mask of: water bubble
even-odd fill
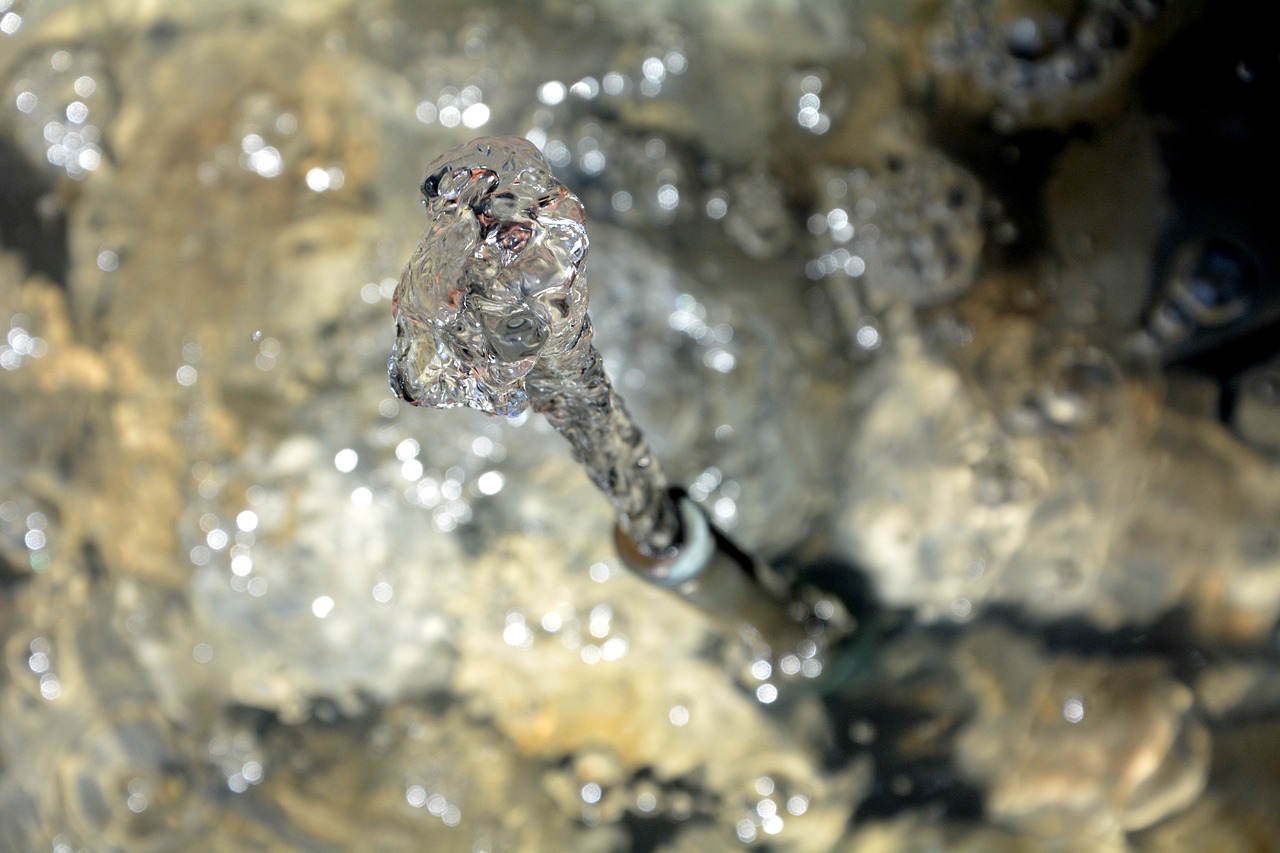
[[[723,219],[728,211],[728,201],[723,193],[718,193],[708,199],[705,206],[705,210],[708,217],[715,220]]]
[[[650,790],[641,790],[636,797],[636,807],[639,812],[646,814],[651,813],[657,808],[658,802],[657,794]]]
[[[1177,255],[1166,287],[1167,298],[1193,322],[1202,327],[1221,326],[1240,318],[1247,311],[1257,286],[1257,268],[1249,254],[1237,244],[1223,240],[1212,239],[1186,245]]]
[[[1060,427],[1078,429],[1097,427],[1108,423],[1113,417],[1120,404],[1119,396],[1123,380],[1119,367],[1108,355],[1098,348],[1085,346],[1063,348],[1053,354],[1045,370],[1046,378],[1039,395],[1040,406],[1046,420]]]
[[[322,192],[330,188],[330,180],[328,172],[324,169],[317,167],[309,169],[305,177],[305,181],[309,189],[318,192]]]
[[[503,640],[509,645],[519,648],[528,648],[532,647],[534,639],[533,633],[528,627],[521,616],[518,620],[509,621],[503,631]]]
[[[248,155],[247,168],[251,171],[265,178],[273,178],[279,176],[283,169],[283,159],[280,151],[273,146],[266,146]]]
[[[629,85],[629,81],[627,77],[617,72],[609,72],[602,78],[602,86],[607,95],[618,95],[623,93]]]
[[[490,115],[490,108],[486,105],[482,103],[475,103],[468,107],[463,111],[461,116],[462,122],[467,128],[475,129],[483,126],[489,121]]]
[[[344,448],[335,455],[334,463],[337,470],[344,473],[348,473],[354,470],[358,462],[358,455],[355,450],[348,448]]]
[[[101,165],[102,159],[101,152],[96,148],[91,146],[82,149],[77,153],[76,161],[83,170],[88,171],[94,171]]]
[[[503,488],[504,482],[503,476],[500,472],[494,471],[489,471],[480,475],[476,482],[477,488],[481,494],[489,496],[497,494]]]
[[[868,324],[859,327],[855,334],[855,340],[858,346],[866,350],[875,350],[881,345],[881,337],[877,328],[874,325]]]
[[[567,90],[563,83],[556,81],[548,81],[540,86],[537,91],[538,100],[545,104],[553,106],[562,102],[566,98]]]
[[[679,204],[680,195],[677,187],[672,184],[664,184],[658,188],[657,199],[659,206],[666,210],[674,210]]]
[[[61,695],[62,689],[61,681],[55,673],[50,672],[46,672],[40,676],[39,683],[40,692],[43,698],[51,701],[56,699]]]
[[[571,95],[587,100],[595,99],[600,91],[600,83],[593,77],[587,76],[572,85],[569,90]]]
[[[615,661],[625,656],[629,648],[629,642],[624,636],[618,635],[614,635],[605,641],[601,647],[601,656],[604,661]]]

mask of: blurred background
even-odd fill
[[[1264,851],[1280,847],[1280,293],[1275,239],[1277,44],[1258,4],[1103,0],[616,2],[0,0],[0,851],[848,851]],[[408,409],[387,388],[392,291],[425,223],[418,190],[427,162],[473,136],[525,135],[588,205],[592,316],[607,368],[667,470],[742,547],[827,589],[856,619],[856,661],[819,690],[759,692],[744,681],[741,641],[674,595],[645,585],[616,560],[610,510],[542,419]]]

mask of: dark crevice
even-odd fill
[[[1173,354],[1172,362],[1211,376],[1224,384],[1223,418],[1229,418],[1234,377],[1280,351],[1280,252],[1272,235],[1272,207],[1280,185],[1280,171],[1275,154],[1280,138],[1274,120],[1275,102],[1280,93],[1280,73],[1276,69],[1274,29],[1266,24],[1268,7],[1239,0],[1225,0],[1207,5],[1201,18],[1183,30],[1146,69],[1138,86],[1143,107],[1159,121],[1161,152],[1168,175],[1167,191],[1173,207],[1172,225],[1155,246],[1153,293],[1162,291],[1178,252],[1195,241],[1214,241],[1238,247],[1248,260],[1254,282],[1246,314],[1228,325],[1201,327]]]
[[[49,205],[41,203],[55,189],[52,180],[31,163],[10,138],[0,137],[0,218],[0,247],[22,255],[28,274],[43,275],[61,286],[66,286],[68,267],[68,235],[65,215],[59,210],[55,213],[48,212]]]
[[[0,589],[28,580],[32,577],[31,572],[11,563],[2,555],[0,555]]]
[[[107,570],[105,561],[99,548],[95,542],[86,540],[81,549],[83,563],[90,579],[96,583],[106,578]]]

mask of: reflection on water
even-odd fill
[[[792,851],[1265,849],[1280,832],[1272,806],[1280,786],[1280,373],[1275,252],[1264,230],[1274,179],[1275,54],[1246,4],[949,2],[721,5],[313,3],[0,2],[0,850],[787,850]],[[385,385],[393,290],[426,220],[418,202],[424,167],[442,151],[482,134],[526,136],[587,206],[592,315],[606,367],[669,476],[741,543],[841,598],[857,624],[851,661],[820,697],[763,690],[780,676],[747,642],[623,569],[612,550],[612,513],[541,417],[410,410]],[[791,676],[814,662],[799,647],[776,665]]]

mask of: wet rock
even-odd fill
[[[1251,660],[1241,660],[1221,663],[1207,668],[1200,674],[1194,685],[1197,701],[1207,716],[1217,722],[1252,719],[1266,716],[1280,701],[1280,668],[1273,663]]]
[[[1046,835],[1081,826],[1103,836],[1117,828],[1142,829],[1184,809],[1199,796],[1207,777],[1211,742],[1208,731],[1196,717],[1191,690],[1169,677],[1165,664],[1149,659],[1110,663],[1063,656],[1046,658],[1031,645],[990,630],[971,633],[963,642],[955,662],[976,700],[976,714],[958,733],[955,758],[964,774],[987,787],[986,807],[997,821]]]
[[[1272,361],[1246,371],[1239,379],[1239,389],[1232,417],[1232,425],[1241,438],[1258,450],[1273,455],[1280,454],[1280,361]]]
[[[1125,488],[1109,476],[1109,467],[1126,448],[1121,439],[1131,416],[1120,401],[1137,400],[1100,357],[1097,375],[1087,367],[1098,356],[1066,347],[1037,356],[1028,328],[1005,327],[1003,340],[974,369],[980,373],[975,385],[930,356],[900,314],[886,332],[892,357],[876,364],[876,388],[848,453],[844,515],[835,535],[851,557],[869,569],[886,601],[918,607],[926,619],[969,620],[985,602],[1006,601],[1044,613],[1092,612],[1111,619],[1103,590],[1115,525],[1122,525]],[[1052,433],[1020,426],[1020,418],[1058,419],[1092,450],[1067,453]],[[985,382],[1011,406],[1007,410],[979,390]],[[1095,515],[1104,500],[1108,510]]]
[[[798,302],[781,305],[772,317],[755,316],[742,299],[716,293],[709,285],[672,266],[669,259],[615,230],[593,230],[591,313],[607,370],[671,477],[707,508],[713,521],[753,549],[773,554],[795,541],[831,499],[829,476],[823,465],[824,447],[835,453],[842,436],[818,436],[803,416],[821,389],[806,373],[804,357],[791,344],[784,318],[797,317]]]
[[[626,837],[616,826],[586,827],[561,814],[539,784],[540,764],[511,758],[510,745],[483,721],[471,718],[456,707],[430,713],[413,704],[390,705],[373,723],[273,729],[262,740],[268,754],[295,755],[295,760],[267,767],[261,785],[254,789],[271,808],[277,827],[247,821],[246,835],[270,845],[272,832],[285,832],[291,845],[311,844],[343,849],[374,843],[381,849],[407,852],[422,847],[464,853],[478,849],[513,851],[567,843],[586,850],[614,850]]]
[[[963,294],[974,282],[985,239],[981,215],[983,192],[975,177],[939,152],[917,144],[897,142],[871,166],[850,171],[829,169],[817,172],[817,206],[807,221],[817,255],[805,267],[810,279],[831,279],[831,288],[852,293],[837,295],[836,304],[856,306],[845,319],[852,337],[862,326],[863,316],[879,313],[895,303],[923,307],[950,301]]]
[[[1165,411],[1155,435],[1148,466],[1150,495],[1164,495],[1164,500],[1145,503],[1118,550],[1125,571],[1116,578],[1130,577],[1131,582],[1118,587],[1131,602],[1144,595],[1159,570],[1162,577],[1181,576],[1196,632],[1210,640],[1256,647],[1266,641],[1280,613],[1275,583],[1280,576],[1280,542],[1276,536],[1276,520],[1280,513],[1274,464],[1264,461],[1216,424]],[[1213,531],[1199,522],[1209,513],[1220,513],[1231,522]],[[1227,480],[1216,479],[1224,471],[1231,472]]]
[[[1097,850],[1104,844],[1106,850],[1121,853],[1129,848],[1121,837],[1102,838],[1084,833],[1061,833],[1051,839],[1031,833],[1022,833],[999,827],[933,820],[919,815],[910,814],[891,820],[870,822],[859,827],[846,842],[836,849],[842,853],[908,853],[912,851],[932,849],[972,853],[1023,853],[1042,849],[1046,843],[1065,853],[1084,853]]]
[[[728,181],[725,192],[727,213],[723,213],[725,233],[747,255],[756,258],[774,257],[791,246],[793,238],[793,227],[781,188],[775,180],[760,168],[733,177]],[[707,211],[709,216],[720,212],[708,202]]]
[[[780,719],[773,718],[720,667],[694,657],[710,627],[687,606],[600,561],[588,573],[605,580],[604,586],[580,574],[548,584],[526,541],[512,539],[474,567],[478,580],[496,593],[486,612],[458,635],[460,653],[452,686],[473,716],[491,720],[523,757],[545,761],[572,754],[575,762],[544,780],[548,792],[569,815],[593,824],[634,808],[622,782],[642,772],[657,785],[654,802],[640,811],[649,814],[660,808],[681,820],[696,816],[717,821],[722,839],[754,833],[775,837],[780,849],[821,850],[835,840],[866,785],[866,766],[856,763],[838,774],[821,770],[810,744],[822,736],[813,707],[804,700]],[[767,826],[768,809],[756,802],[774,792],[757,793],[748,813],[738,808],[738,796],[765,777],[786,794]],[[675,794],[684,785],[702,792],[683,806]],[[711,735],[727,725],[736,733],[728,743]]]
[[[70,483],[87,470],[84,447],[107,407],[106,399],[112,384],[110,362],[75,340],[63,292],[42,278],[27,278],[17,257],[0,253],[0,328],[6,333],[0,346],[0,407],[8,413],[24,412],[7,423],[0,453],[0,574],[11,580],[50,570],[65,580],[82,545],[85,525]]]
[[[1083,3],[958,1],[945,5],[924,41],[922,64],[929,74],[930,92],[945,105],[971,114],[989,115],[995,128],[1004,132],[1031,127],[1065,127],[1075,120],[1099,120],[1123,106],[1132,81],[1168,37],[1189,15],[1175,4],[1100,1]]]
[[[0,128],[17,141],[32,164],[55,175],[81,180],[100,168],[107,167],[109,143],[104,138],[104,129],[114,125],[119,98],[106,54],[97,46],[68,41],[61,43],[45,43],[33,48],[22,61],[6,69],[8,85],[16,95],[0,116]]]
[[[970,346],[959,373],[943,366],[907,338],[892,345],[893,360],[875,365],[876,388],[848,454],[843,522],[835,535],[848,554],[868,568],[886,600],[918,608],[923,617],[966,621],[985,604],[1005,602],[1043,614],[1082,614],[1103,628],[1149,623],[1180,604],[1189,605],[1205,635],[1257,644],[1266,636],[1278,613],[1273,589],[1275,553],[1269,533],[1276,506],[1273,471],[1216,424],[1154,409],[1151,388],[1128,378],[1105,352],[1088,346],[1038,343],[1030,328],[1005,319],[997,340]],[[1229,528],[1212,530],[1196,520],[1228,507]],[[1208,471],[1234,471],[1228,482]]]
[[[1280,783],[1275,769],[1280,766],[1280,731],[1273,720],[1253,724],[1228,726],[1215,734],[1212,761],[1213,768],[1204,796],[1182,813],[1134,837],[1134,850],[1155,851],[1163,849],[1211,849],[1229,851],[1265,849],[1280,830],[1273,807],[1274,793]]]
[[[572,188],[592,212],[592,223],[608,219],[627,227],[664,226],[690,222],[696,216],[701,185],[695,161],[678,135],[660,132],[648,126],[632,128],[616,118],[599,114],[592,106],[569,103],[558,113],[540,109],[530,135],[541,144],[550,165],[564,185]]]
[[[1095,139],[1072,141],[1054,163],[1054,171],[1044,189],[1046,219],[1053,260],[1048,276],[1063,317],[1082,326],[1098,324],[1122,332],[1142,324],[1142,313],[1150,303],[1155,257],[1152,249],[1171,213],[1166,187],[1167,179],[1154,125],[1144,118],[1128,115],[1099,130]],[[1115,204],[1117,194],[1131,201],[1126,205]]]
[[[0,745],[5,773],[0,780],[0,807],[13,817],[0,824],[0,841],[15,849],[36,849],[57,844],[83,845],[107,843],[122,848],[157,851],[190,844],[209,828],[215,810],[208,798],[210,781],[196,755],[198,750],[191,730],[175,724],[152,693],[138,663],[115,630],[108,585],[89,586],[65,570],[60,578],[45,572],[21,590],[22,616],[9,622],[0,699],[6,723]],[[59,591],[59,609],[53,614],[44,605],[54,587]]]
[[[1150,122],[1124,113],[1134,75],[1188,9],[1128,3],[905,3],[866,12],[835,2],[753,8],[534,4],[518,17],[495,4],[242,3],[216,12],[190,1],[111,7],[109,19],[51,0],[0,11],[0,131],[51,190],[25,204],[45,223],[67,216],[69,277],[54,285],[0,256],[0,718],[0,848],[456,850],[779,849],[1261,849],[1274,837],[1274,642],[1280,607],[1275,466],[1264,458],[1270,421],[1247,386],[1183,383],[1176,412],[1162,412],[1151,357],[1137,376],[1117,346],[1164,302],[1225,330],[1235,309],[1213,233],[1193,236],[1163,282],[1149,275],[1166,182]],[[591,198],[593,313],[610,372],[671,473],[746,547],[803,561],[826,549],[865,572],[901,622],[836,694],[764,703],[740,684],[743,640],[619,569],[609,538],[614,518],[545,423],[402,409],[384,384],[392,290],[421,224],[416,188],[432,155],[480,133],[526,133],[567,163],[567,183]],[[1001,221],[960,158],[1036,127],[1053,150],[1041,219]],[[1031,638],[1045,620],[1082,619],[1081,635],[1156,623],[1140,659],[1041,649]],[[869,367],[853,370],[835,328],[834,305]],[[1014,228],[1027,265],[1009,270],[1001,245]],[[1208,746],[1200,709],[1213,730],[1213,771],[1200,797]],[[1001,604],[1026,636],[989,626]],[[1231,432],[1210,422],[1237,395]],[[835,296],[805,304],[825,275]],[[1264,75],[1241,60],[1240,85]]]

